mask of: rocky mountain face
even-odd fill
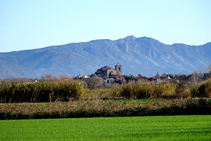
[[[88,42],[65,44],[67,45],[52,46],[44,48],[31,50],[15,51],[17,52],[0,53],[0,79],[14,77],[18,77],[39,78],[47,73],[50,73],[54,75],[67,74],[72,76],[93,74],[98,69],[104,66],[109,66],[113,68],[118,61],[122,66],[123,70],[123,74],[134,74],[136,75],[141,74],[144,76],[154,76],[157,72],[161,73],[182,74],[187,74],[192,73],[195,68],[205,68],[211,63],[211,43],[203,44],[205,45],[195,46],[180,44],[166,45],[152,38],[145,37],[137,38],[133,36],[128,36],[128,37],[116,40],[103,39],[101,40],[95,40]]]

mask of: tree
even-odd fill
[[[44,75],[46,76],[41,76],[40,80],[43,82],[49,83],[50,82],[54,82],[56,78],[56,77],[51,74],[47,73],[47,74]]]
[[[104,83],[103,79],[99,77],[91,77],[93,78],[88,78],[84,79],[85,85],[87,85],[87,88],[91,89],[102,88]]]
[[[196,70],[194,70],[193,73],[192,73],[190,78],[192,86],[200,82],[200,76]]]

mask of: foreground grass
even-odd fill
[[[87,118],[55,119],[49,119],[27,120],[0,120],[0,140],[61,140],[211,140],[211,115],[193,115],[191,116],[159,116],[137,117],[126,117],[104,118]]]

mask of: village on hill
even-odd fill
[[[94,73],[96,74],[88,75],[83,75],[85,76],[79,75],[73,79],[75,79],[75,80],[88,82],[92,80],[90,79],[94,79],[96,81],[98,80],[99,85],[100,83],[99,79],[101,82],[106,83],[112,85],[118,85],[128,83],[133,83],[139,81],[137,80],[141,80],[143,82],[147,82],[155,84],[170,83],[179,83],[180,81],[187,80],[191,79],[191,76],[193,76],[193,74],[187,75],[177,75],[168,74],[164,73],[160,75],[157,71],[157,73],[155,76],[151,77],[147,77],[143,76],[140,74],[136,75],[132,74],[126,75],[122,75],[122,66],[119,62],[115,65],[115,69],[112,68],[108,66],[105,66],[99,69]],[[205,79],[209,77],[210,75],[210,73],[204,73],[200,79]],[[192,78],[193,80],[193,77]]]
[[[118,62],[114,67],[114,68],[107,66],[105,66],[99,69],[97,69],[95,73],[90,75],[79,75],[75,77],[71,77],[67,75],[63,74],[62,74],[57,77],[51,74],[46,74],[39,79],[27,78],[6,78],[2,80],[0,78],[0,86],[4,84],[7,84],[12,83],[10,84],[20,83],[24,84],[35,83],[45,81],[53,82],[57,78],[59,78],[65,80],[65,81],[70,79],[83,83],[89,88],[91,89],[100,88],[107,88],[120,86],[121,84],[125,84],[129,83],[136,84],[140,82],[145,83],[149,83],[157,85],[157,84],[170,83],[177,84],[185,81],[191,83],[197,79],[198,82],[204,80],[205,80],[211,76],[211,71],[207,73],[200,73],[196,72],[188,75],[180,74],[174,74],[176,75],[168,74],[164,73],[160,75],[158,72],[152,77],[146,77],[140,74],[136,75],[135,74],[123,75],[122,65]]]

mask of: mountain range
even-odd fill
[[[211,42],[198,46],[182,44],[175,44],[169,45],[162,43],[155,39],[147,37],[143,37],[137,38],[133,36],[130,36],[116,40],[102,39],[98,40],[94,40],[87,42],[75,43],[71,43],[63,45],[51,46],[38,49],[7,52],[0,52],[0,79],[15,77],[39,78],[47,73],[50,73],[54,75],[65,74],[72,76],[93,74],[98,69],[104,66],[114,67],[116,63],[120,63],[122,65],[123,75],[131,74],[147,76],[155,76],[157,72],[161,73],[182,74],[190,74],[196,69],[201,68],[205,68],[211,63]]]

